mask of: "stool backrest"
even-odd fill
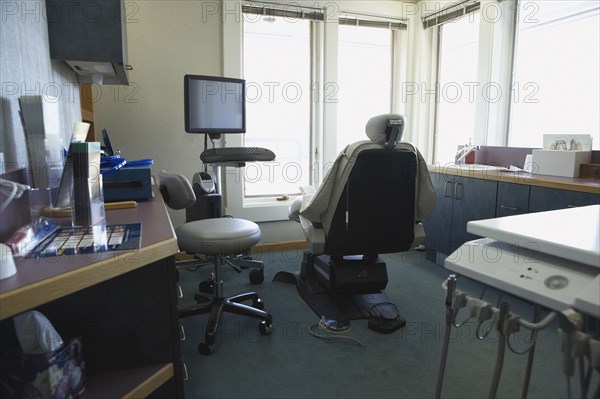
[[[194,204],[196,200],[196,197],[189,181],[185,176],[181,174],[168,172],[162,169],[159,173],[159,188],[162,196],[166,204],[172,209],[178,210],[187,208]]]

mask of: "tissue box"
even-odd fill
[[[545,175],[549,175],[567,177],[579,177],[580,164],[590,163],[591,159],[591,151],[571,151],[549,150],[533,150],[532,155],[532,162],[533,168],[532,173]]]
[[[0,359],[0,397],[5,398],[78,398],[84,393],[86,383],[85,366],[83,358],[81,339],[76,337],[60,349],[50,353],[40,354],[24,354],[15,351],[5,353]]]

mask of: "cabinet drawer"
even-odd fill
[[[600,195],[596,194],[571,191],[532,186],[530,195],[529,210],[531,212],[536,212],[560,209],[572,207],[600,204]]]
[[[496,211],[496,217],[508,216],[526,213],[528,212],[529,206],[530,186],[518,184],[502,182],[499,181]]]

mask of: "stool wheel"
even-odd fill
[[[209,355],[213,352],[214,348],[214,342],[213,344],[209,344],[205,342],[203,342],[198,345],[198,350],[200,354],[205,355]]]
[[[254,269],[249,272],[249,277],[251,284],[257,285],[263,283],[264,279],[264,271],[261,269]]]
[[[269,335],[271,332],[272,326],[269,322],[269,325],[266,321],[262,321],[259,325],[259,330],[262,336],[263,335]]]
[[[252,307],[257,309],[262,310],[264,309],[264,302],[259,298],[255,299],[257,300],[253,300]]]
[[[209,294],[213,294],[214,292],[215,285],[213,280],[204,280],[199,283],[198,288],[199,292]]]

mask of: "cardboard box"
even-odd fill
[[[532,151],[532,173],[537,174],[557,176],[568,177],[579,177],[580,167],[581,164],[590,163],[591,159],[591,151],[571,151],[549,150],[542,150],[538,149]]]

